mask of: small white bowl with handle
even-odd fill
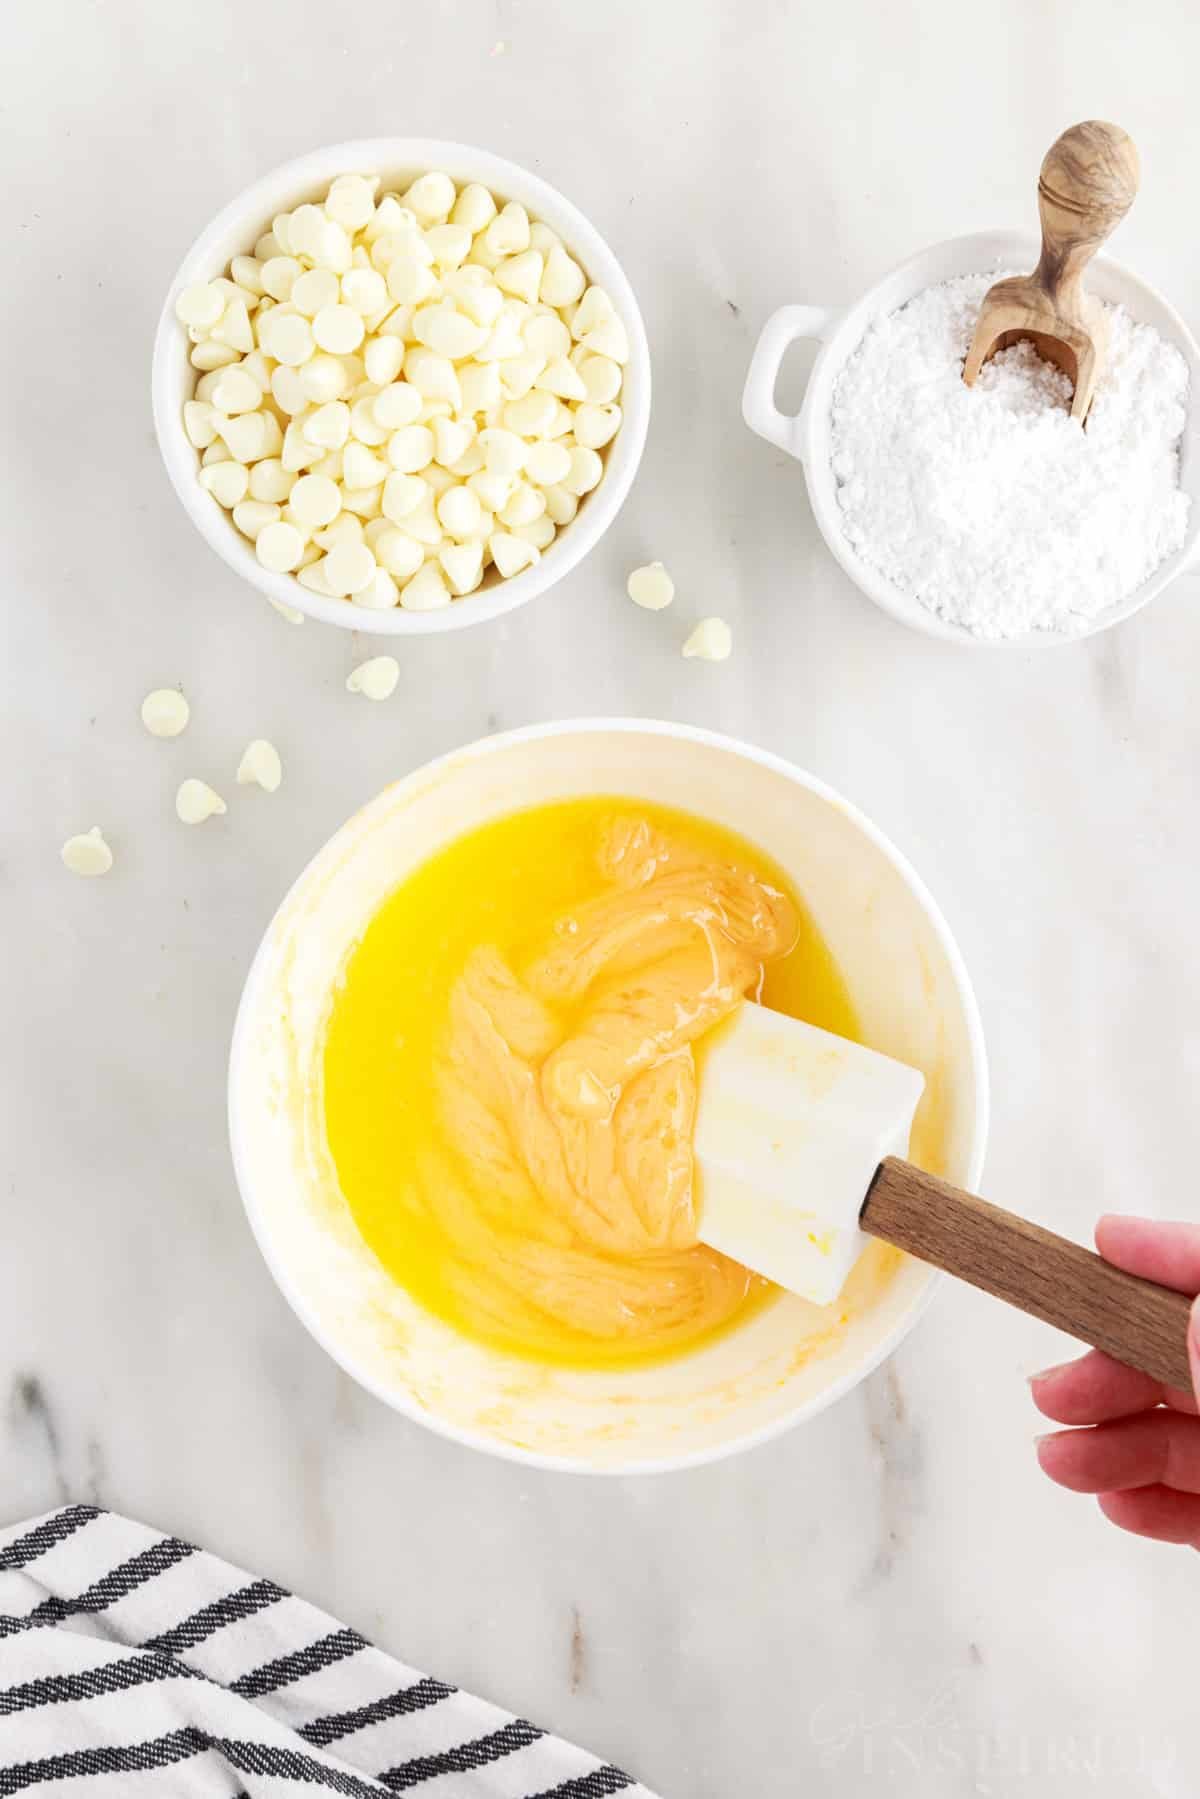
[[[167,473],[185,510],[206,541],[235,572],[276,602],[328,623],[365,634],[396,636],[451,631],[507,614],[560,580],[589,552],[615,518],[633,482],[644,448],[650,409],[650,359],[645,329],[631,285],[609,245],[584,215],[548,183],[506,159],[477,148],[436,139],[384,138],[346,142],[312,152],[265,174],[226,206],[196,239],[170,283],[159,322],[153,354],[152,394],[155,429]],[[198,376],[188,359],[188,336],[174,314],[175,298],[184,287],[225,274],[232,256],[248,253],[277,213],[322,198],[335,176],[350,173],[379,174],[385,190],[406,187],[417,175],[441,169],[457,183],[482,182],[501,202],[515,200],[557,233],[592,283],[607,290],[627,331],[630,352],[621,392],[622,424],[604,453],[604,475],[535,565],[508,579],[490,579],[473,593],[435,610],[373,610],[311,592],[291,575],[265,569],[229,515],[199,483],[200,458],[183,430],[182,413]]]
[[[302,874],[270,925],[244,987],[230,1062],[230,1127],[237,1178],[254,1233],[274,1277],[301,1321],[349,1374],[397,1411],[462,1444],[542,1468],[593,1473],[659,1472],[707,1462],[775,1436],[851,1390],[901,1341],[924,1309],[937,1278],[925,1264],[899,1257],[855,1270],[864,1285],[829,1312],[784,1294],[718,1339],[659,1365],[605,1371],[542,1366],[468,1339],[423,1309],[377,1262],[357,1230],[328,1149],[321,1095],[326,1020],[348,956],[388,893],[439,849],[514,808],[582,796],[616,795],[683,808],[744,833],[791,875],[842,974],[866,1041],[922,1070],[927,1086],[913,1137],[913,1157],[962,1185],[977,1181],[983,1157],[989,1099],[982,1032],[967,972],[937,905],[909,865],[868,820],[815,778],[761,750],[688,726],[632,720],[583,720],[537,726],[483,740],[443,758],[387,789],[344,826]]]
[[[831,455],[832,394],[840,371],[876,318],[895,311],[927,287],[967,274],[1034,267],[1040,253],[1039,240],[1028,233],[986,232],[954,238],[932,246],[890,272],[845,311],[813,305],[787,305],[774,313],[763,328],[752,357],[743,395],[743,418],[754,432],[801,463],[814,516],[829,550],[859,589],[895,620],[937,638],[975,647],[1030,649],[1079,641],[1130,617],[1200,559],[1200,432],[1194,395],[1200,393],[1200,348],[1181,318],[1157,291],[1112,259],[1097,257],[1088,266],[1088,288],[1102,300],[1123,305],[1137,321],[1149,324],[1181,351],[1189,366],[1192,400],[1181,449],[1181,482],[1191,501],[1187,539],[1131,594],[1070,633],[1032,631],[1002,639],[984,639],[940,617],[868,564],[844,535]],[[798,415],[783,414],[774,400],[778,373],[789,346],[804,338],[821,344]]]

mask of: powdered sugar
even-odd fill
[[[993,357],[970,390],[961,381],[962,366],[983,296],[996,273],[960,277],[922,291],[899,310],[874,321],[836,379],[832,408],[832,461],[845,534],[865,561],[937,614],[989,639],[1035,630],[1070,634],[1134,591],[1184,540],[1190,501],[1179,485],[1179,444],[1186,417],[1188,369],[1181,352],[1120,307],[1105,307],[1110,333],[1108,355],[1085,429],[1069,418],[1071,382],[1023,341]]]

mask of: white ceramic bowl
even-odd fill
[[[988,232],[955,238],[933,246],[892,271],[848,310],[796,305],[783,307],[768,320],[755,348],[743,396],[743,416],[752,430],[801,462],[814,515],[829,550],[862,592],[898,621],[939,638],[973,646],[1028,649],[1073,642],[1115,625],[1141,608],[1200,558],[1200,453],[1196,399],[1200,391],[1200,348],[1181,318],[1156,291],[1118,263],[1098,256],[1089,266],[1087,285],[1099,298],[1124,305],[1136,320],[1149,324],[1177,346],[1189,364],[1192,404],[1181,450],[1181,480],[1192,502],[1187,540],[1135,592],[1073,633],[1033,631],[1002,640],[983,639],[941,618],[895,586],[860,557],[843,533],[830,452],[832,392],[840,370],[876,317],[894,311],[924,288],[957,276],[999,268],[1032,268],[1041,250],[1037,239],[1019,233]],[[822,345],[812,369],[799,415],[785,416],[775,404],[774,392],[780,364],[792,341],[814,339]]]
[[[347,1372],[391,1406],[456,1441],[541,1467],[586,1472],[662,1471],[703,1462],[768,1439],[846,1393],[897,1346],[923,1309],[935,1278],[929,1268],[904,1260],[873,1304],[830,1340],[826,1315],[787,1295],[712,1345],[662,1366],[611,1373],[541,1368],[468,1341],[424,1311],[384,1273],[360,1237],[338,1187],[324,1135],[320,1093],[323,1034],[336,981],[359,935],[390,891],[438,848],[513,807],[586,794],[628,795],[690,809],[742,832],[776,858],[794,879],[843,972],[869,1043],[924,1069],[928,1082],[912,1153],[969,1187],[979,1180],[986,1134],[987,1082],[981,1027],[968,977],[944,920],[915,873],[871,823],[817,780],[776,757],[693,727],[624,720],[549,724],[490,738],[442,759],[389,788],[338,832],[302,874],[269,928],[247,979],[234,1035],[230,1073],[231,1138],[238,1181],[258,1244],[295,1313]]]
[[[562,579],[597,542],[617,514],[634,479],[644,445],[650,410],[650,359],[644,325],[631,287],[610,247],[586,218],[550,185],[515,164],[481,149],[433,139],[384,138],[349,142],[316,151],[274,169],[233,200],[198,237],[171,282],[156,334],[152,379],[153,412],[159,445],[171,482],[196,528],[231,568],[269,597],[318,619],[369,635],[396,636],[452,630],[492,619],[513,610]],[[187,335],[174,316],[175,297],[184,286],[225,273],[232,255],[247,253],[278,212],[322,197],[334,176],[347,172],[380,173],[385,187],[406,186],[417,174],[442,169],[458,183],[481,181],[503,200],[515,200],[557,232],[593,282],[608,290],[627,330],[631,351],[621,395],[623,424],[605,452],[605,473],[534,567],[507,580],[495,580],[450,606],[430,611],[374,611],[312,593],[291,576],[265,570],[229,516],[198,483],[199,456],[182,429],[182,408],[198,377],[188,360]]]

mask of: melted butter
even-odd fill
[[[641,803],[596,798],[531,808],[467,834],[413,873],[380,909],[351,957],[329,1021],[324,1067],[326,1131],[342,1188],[362,1235],[388,1272],[422,1304],[467,1335],[547,1363],[602,1368],[659,1360],[717,1337],[776,1293],[769,1284],[696,1241],[691,1199],[691,1135],[696,1093],[695,1055],[705,1035],[745,994],[846,1036],[857,1032],[841,976],[793,890],[771,861],[733,834],[688,815]]]

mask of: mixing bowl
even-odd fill
[[[1072,633],[1032,631],[1004,639],[983,639],[941,618],[892,583],[861,558],[843,533],[830,452],[832,394],[839,372],[875,318],[893,312],[925,288],[961,275],[996,269],[1030,269],[1041,254],[1038,239],[1017,233],[987,232],[947,240],[928,249],[892,271],[846,311],[817,306],[787,305],[769,318],[755,348],[744,391],[743,415],[752,430],[801,462],[815,519],[830,551],[860,590],[898,621],[939,638],[980,647],[1029,648],[1072,642],[1113,626],[1141,608],[1200,559],[1200,463],[1195,396],[1200,390],[1200,348],[1181,318],[1156,291],[1118,263],[1099,256],[1088,265],[1087,285],[1101,299],[1123,305],[1136,320],[1149,324],[1183,353],[1190,371],[1192,400],[1181,450],[1181,481],[1192,502],[1187,540],[1137,590]],[[775,405],[774,392],[779,369],[788,347],[798,339],[816,340],[822,346],[812,368],[799,415],[787,416]]]
[[[153,356],[152,395],[156,433],[167,472],[183,507],[208,543],[236,573],[274,600],[316,618],[366,635],[395,636],[454,630],[506,614],[562,579],[601,537],[618,512],[634,479],[644,446],[650,409],[650,362],[645,330],[632,289],[612,250],[583,214],[546,182],[507,160],[480,149],[435,139],[385,138],[347,142],[314,152],[276,168],[241,193],[209,225],[192,246],[170,284],[158,326]],[[323,197],[334,176],[346,173],[380,174],[384,189],[405,188],[416,175],[435,169],[444,171],[458,184],[476,181],[488,186],[498,199],[519,201],[533,217],[554,229],[594,283],[608,291],[627,330],[630,352],[621,393],[623,424],[605,451],[603,477],[535,565],[510,579],[493,581],[453,604],[429,611],[373,610],[311,592],[290,575],[267,571],[225,510],[198,484],[199,457],[183,430],[182,407],[194,389],[197,372],[189,363],[187,335],[173,312],[181,288],[226,273],[231,256],[248,252],[277,213]]]
[[[267,932],[245,985],[229,1069],[231,1134],[238,1181],[256,1238],[280,1287],[301,1320],[346,1371],[397,1410],[462,1443],[543,1467],[592,1472],[662,1471],[706,1461],[769,1438],[850,1390],[895,1347],[921,1314],[935,1277],[924,1265],[903,1260],[867,1310],[824,1338],[825,1316],[795,1297],[784,1295],[718,1340],[663,1365],[612,1372],[540,1367],[468,1340],[424,1310],[384,1272],[361,1239],[339,1188],[323,1133],[322,1035],[336,984],[350,952],[383,900],[411,872],[450,840],[519,806],[585,795],[622,795],[691,810],[739,831],[774,857],[794,880],[842,971],[868,1043],[923,1069],[928,1084],[913,1141],[916,1158],[969,1188],[979,1180],[986,1131],[987,1089],[982,1033],[968,977],[944,920],[913,870],[870,822],[819,781],[775,756],[695,728],[637,721],[582,721],[540,726],[486,739],[392,785],[344,826],[301,875]]]

